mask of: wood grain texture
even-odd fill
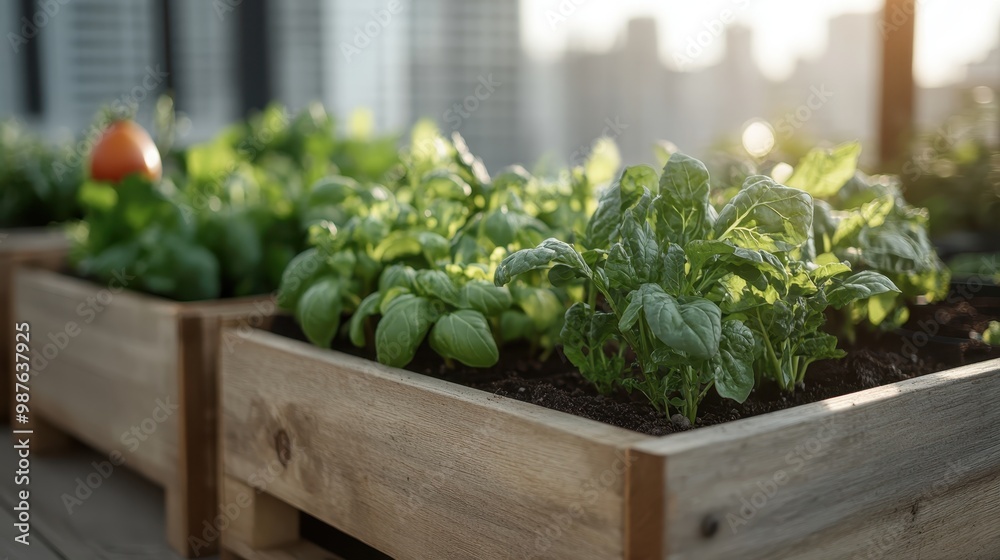
[[[14,274],[18,291],[17,312],[31,324],[33,365],[31,412],[34,423],[53,425],[111,457],[121,457],[127,466],[165,488],[166,528],[170,544],[183,554],[208,554],[219,544],[215,540],[195,551],[190,538],[199,536],[214,520],[218,509],[217,452],[218,354],[237,351],[251,325],[267,325],[275,304],[269,296],[213,302],[180,303],[123,290],[115,283],[104,286],[43,270],[21,269]],[[220,329],[224,325],[233,327],[234,338],[223,342]]]
[[[378,364],[256,330],[248,336],[239,351],[222,355],[224,466],[227,476],[246,482],[400,560],[423,558],[572,558],[576,560],[619,558],[623,555],[625,449],[650,437]]]
[[[8,418],[12,395],[14,323],[17,319],[14,315],[14,303],[16,295],[13,289],[13,272],[19,266],[30,266],[56,270],[63,265],[70,246],[69,241],[62,230],[53,228],[0,230],[0,418]]]
[[[662,455],[645,453],[635,449],[630,449],[627,454],[625,527],[624,558],[628,560],[658,560],[663,557],[665,546],[662,528],[665,523],[665,502],[666,498],[665,479],[666,460]]]
[[[909,558],[996,559],[1000,553],[1000,441],[1000,360],[995,360],[732,423],[674,435],[636,445],[637,451],[664,457],[667,466],[662,475],[667,487],[667,515],[662,528],[666,544],[663,559],[773,559]],[[719,528],[710,536],[704,535],[704,527],[714,520]]]
[[[172,407],[178,404],[180,342],[173,304],[163,300],[99,285],[44,270],[20,269],[15,274],[15,287],[18,293],[16,312],[30,324],[32,337],[31,415],[41,417],[103,453],[120,453],[127,466],[163,486],[175,486],[177,474],[178,414]]]

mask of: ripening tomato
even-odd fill
[[[90,158],[90,174],[93,179],[116,183],[132,174],[137,174],[154,181],[159,180],[162,175],[162,162],[156,146],[149,134],[140,125],[130,120],[121,120],[113,123],[106,129],[95,145]]]

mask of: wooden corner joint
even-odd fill
[[[626,456],[624,531],[624,560],[661,560],[665,558],[666,496],[666,457],[628,448]]]

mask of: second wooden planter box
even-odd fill
[[[105,286],[49,271],[22,268],[15,272],[16,302],[14,320],[29,324],[31,369],[27,424],[21,424],[14,412],[15,427],[33,429],[32,446],[37,451],[63,444],[67,434],[106,454],[109,466],[133,469],[165,488],[167,535],[169,545],[182,554],[203,556],[214,551],[218,539],[192,540],[217,517],[217,360],[220,354],[241,351],[241,330],[229,330],[230,339],[221,335],[221,326],[266,326],[275,308],[269,297],[184,303],[127,291],[127,273]],[[87,489],[74,489],[69,482],[66,491],[75,512],[86,510]],[[88,476],[85,480],[92,492],[99,492]],[[105,478],[108,465],[94,471]]]
[[[665,437],[651,437],[312,346],[263,331],[253,331],[239,352],[222,355],[222,436],[224,477],[225,550],[244,558],[324,557],[316,546],[300,538],[297,512],[305,512],[398,559],[608,559],[940,558],[995,559],[1000,547],[1000,375],[1000,360],[968,366],[770,414]]]
[[[13,352],[15,331],[13,314],[14,302],[13,273],[19,266],[31,266],[50,269],[57,269],[63,266],[71,244],[63,230],[58,228],[33,228],[0,230],[0,417],[7,418],[13,380],[14,358]]]

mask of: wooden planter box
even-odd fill
[[[55,270],[63,266],[70,247],[70,241],[61,229],[53,228],[40,228],[36,229],[22,229],[0,230],[0,418],[6,419],[9,415],[9,405],[13,383],[13,371],[14,357],[13,352],[14,328],[13,305],[14,305],[13,278],[14,271],[18,266],[27,265]]]
[[[300,540],[297,511],[303,511],[398,559],[644,559],[907,558],[996,559],[1000,548],[1000,360],[968,366],[770,414],[665,437],[651,437],[305,344],[262,331],[253,331],[238,352],[222,355],[222,451],[225,482],[222,510],[227,520],[223,541],[226,552],[244,558],[324,558],[313,544]]]
[[[217,357],[241,350],[241,329],[249,333],[249,325],[266,326],[275,307],[270,297],[183,303],[124,290],[120,281],[100,285],[50,271],[22,268],[15,272],[14,284],[17,291],[14,319],[30,324],[31,375],[28,429],[33,429],[32,450],[39,451],[62,446],[71,436],[106,454],[111,466],[130,468],[165,488],[167,540],[180,554],[205,556],[219,543],[210,541],[199,547],[189,539],[217,516]],[[84,502],[79,493],[67,482],[66,493]],[[222,325],[233,326],[230,339],[222,336]],[[87,511],[85,503],[75,503],[75,511]],[[14,428],[25,428],[14,416]]]

